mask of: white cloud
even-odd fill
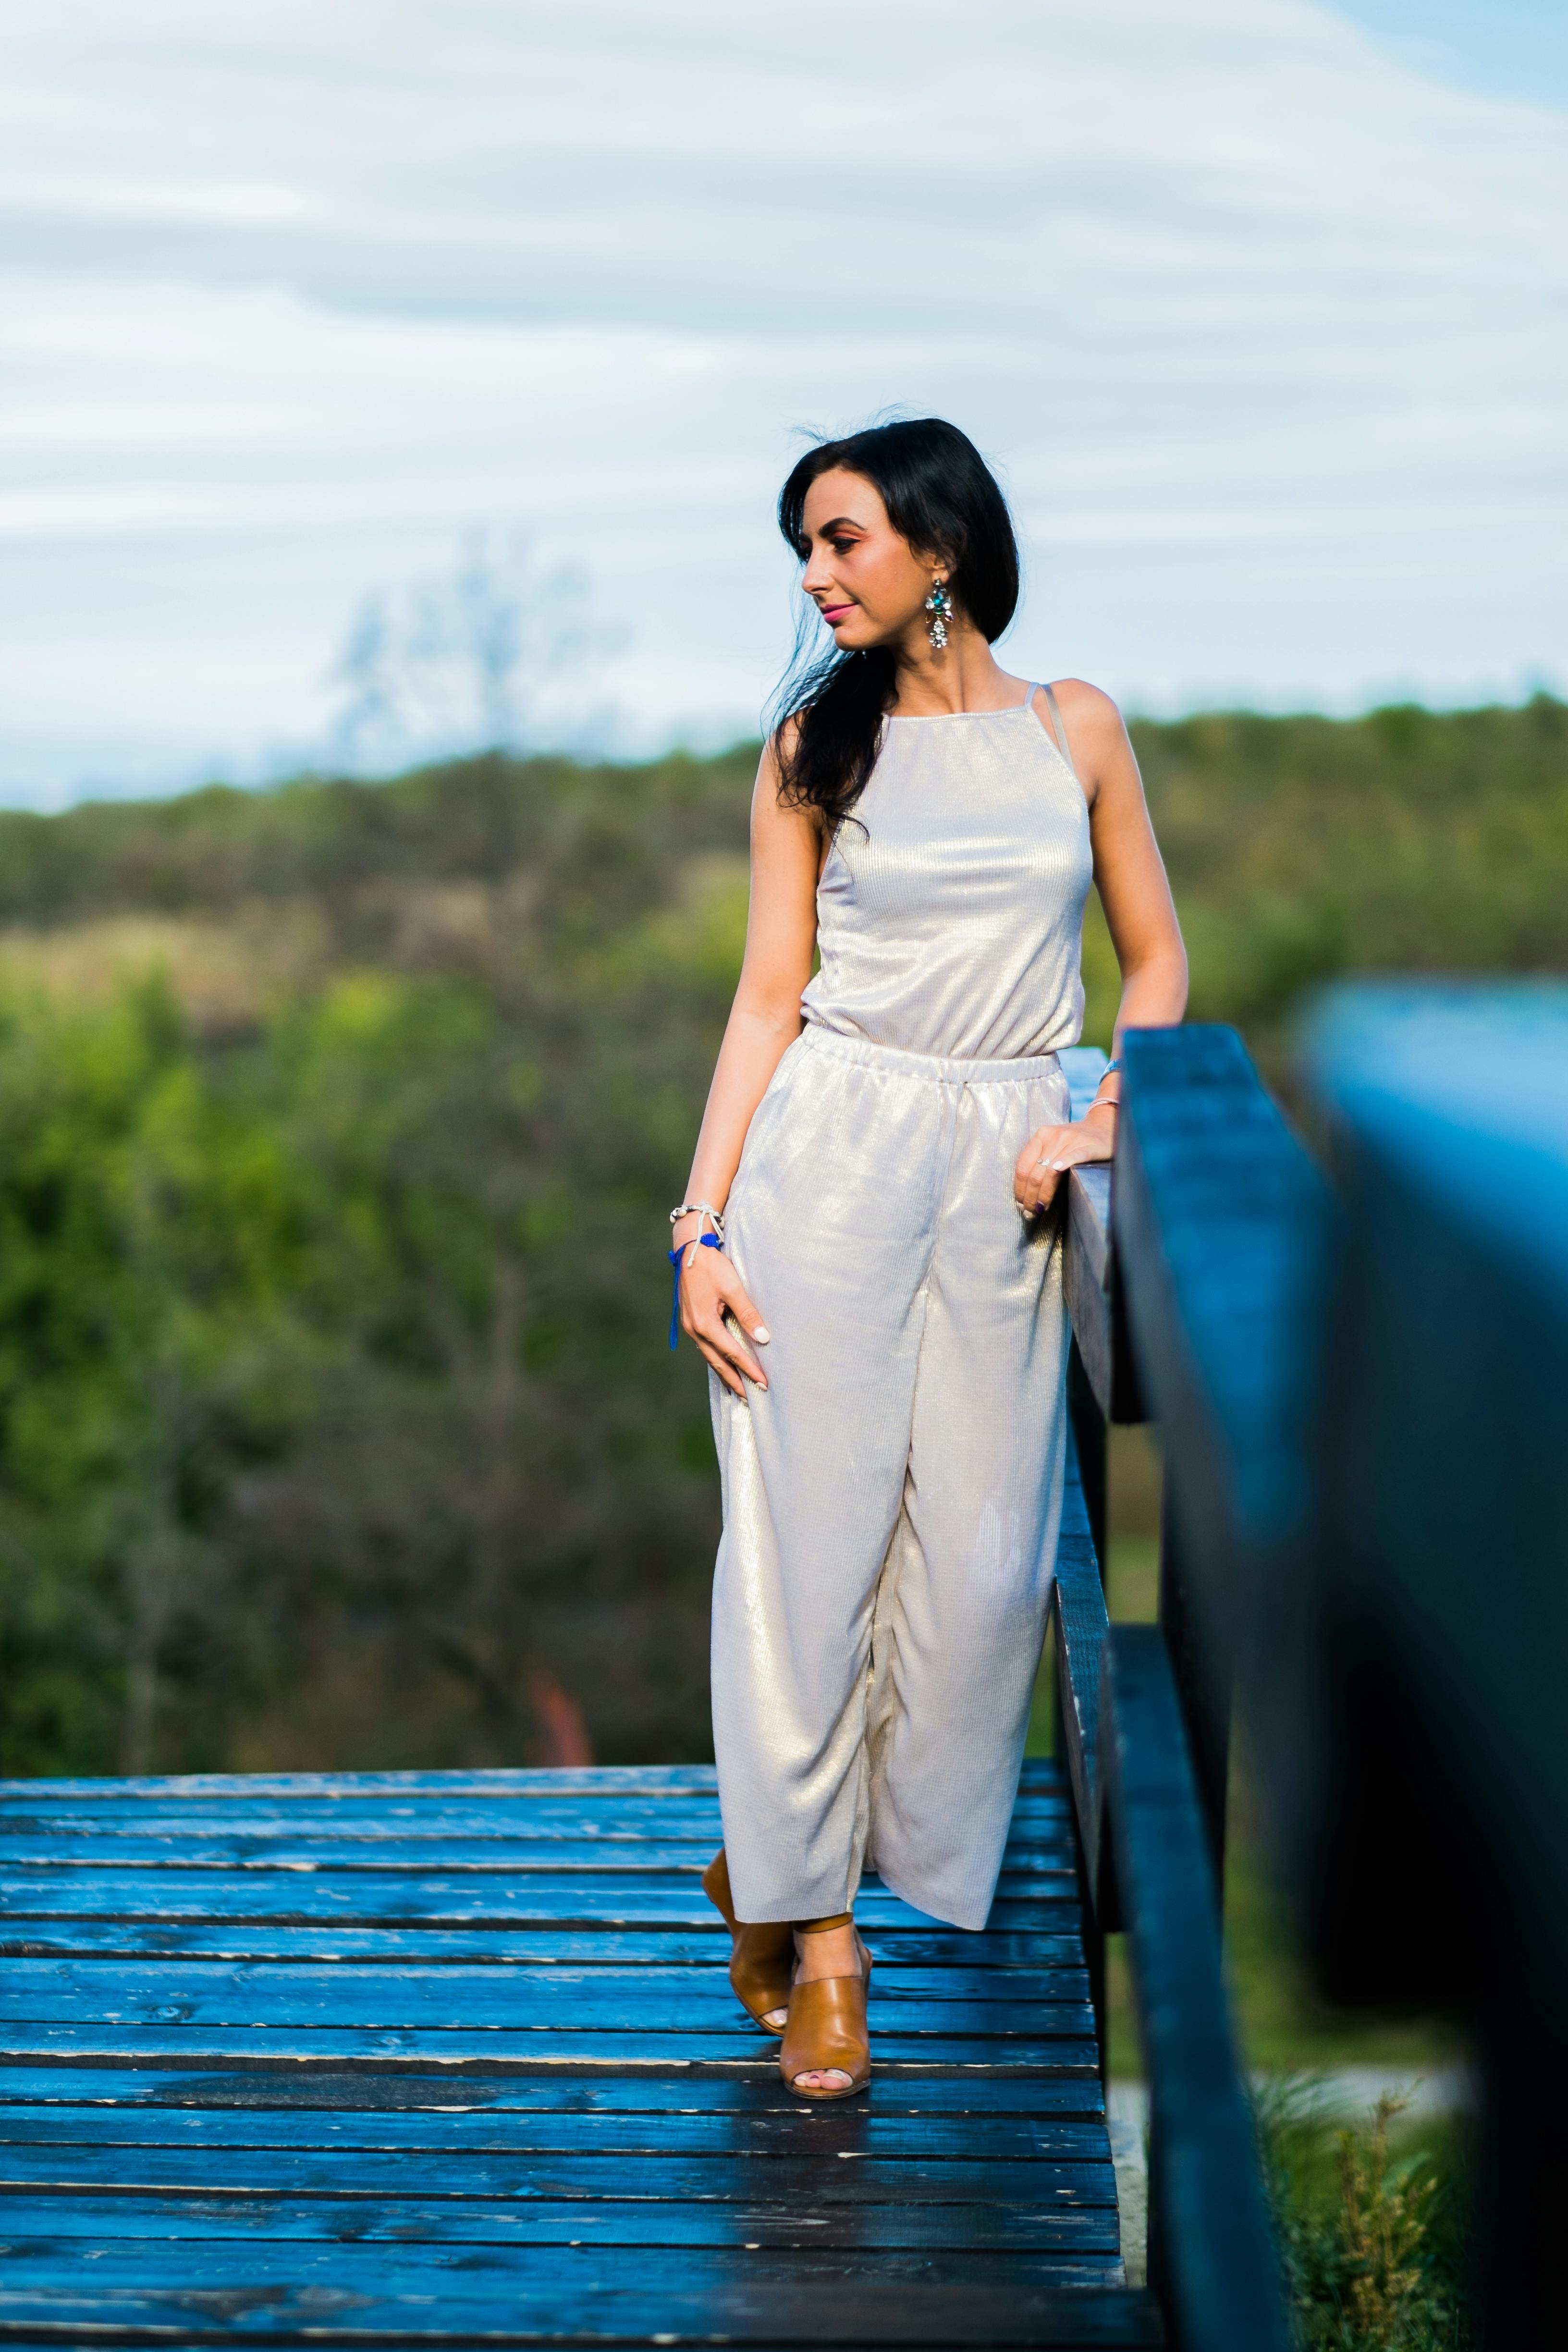
[[[0,205],[8,210],[64,218],[220,226],[263,226],[308,218],[313,206],[299,191],[263,183],[234,182],[161,182],[155,179],[85,176],[78,178],[0,178]]]
[[[328,660],[361,593],[438,562],[465,525],[521,522],[589,572],[628,642],[604,678],[627,742],[752,724],[788,638],[787,566],[768,519],[796,425],[837,426],[890,404],[952,414],[1003,464],[1027,541],[1033,593],[1015,640],[1024,667],[1087,670],[1132,701],[1175,703],[1215,693],[1346,704],[1383,690],[1509,691],[1560,661],[1568,565],[1568,157],[1561,112],[1441,87],[1306,0],[1004,0],[958,19],[936,0],[810,0],[787,14],[698,1],[577,0],[383,0],[373,19],[344,2],[22,0],[9,11],[0,194],[11,399],[0,435],[0,789],[55,792],[112,771],[119,726],[129,766],[254,760],[321,736]]]

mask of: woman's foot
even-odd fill
[[[837,1927],[810,1932],[795,1931],[795,1983],[829,1979],[862,1976],[864,1948],[852,1921]],[[791,2076],[791,2087],[803,2092],[842,2095],[851,2088],[852,2077],[847,2070],[832,2066],[803,2071]]]

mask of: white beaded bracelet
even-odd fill
[[[668,1213],[671,1226],[686,1214],[696,1213],[708,1219],[716,1234],[721,1238],[724,1231],[724,1221],[722,1215],[708,1202],[693,1201],[680,1204]]]

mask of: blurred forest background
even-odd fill
[[[632,768],[490,755],[426,768],[384,783],[309,778],[261,794],[211,789],[169,803],[0,814],[0,1769],[16,1773],[645,1760],[708,1756],[705,1620],[718,1511],[703,1380],[692,1350],[667,1354],[666,1208],[678,1198],[742,947],[752,747]],[[1398,707],[1354,721],[1218,715],[1133,730],[1193,955],[1193,1016],[1237,1022],[1271,1077],[1288,1087],[1292,1006],[1311,983],[1352,970],[1562,969],[1568,961],[1568,707],[1545,699],[1444,717]],[[1116,968],[1096,911],[1086,941],[1090,1039],[1107,1039]]]

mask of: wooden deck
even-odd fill
[[[1162,2339],[1152,2301],[1121,2285],[1116,2202],[1082,1948],[1071,1807],[1054,1763],[1027,1766],[992,1924],[980,1937],[942,1928],[869,1883],[858,1908],[879,1962],[871,2004],[877,2077],[868,2098],[812,2109],[782,2091],[773,2053],[731,2000],[723,1972],[728,1943],[697,1882],[720,1837],[712,1772],[706,1769],[6,1783],[0,1787],[0,1898],[4,1905],[0,2339],[26,2342],[409,2344],[1154,2344]]]

